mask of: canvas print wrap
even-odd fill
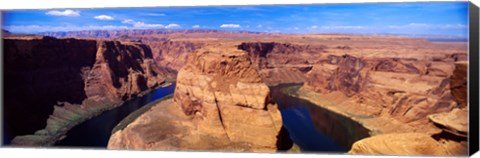
[[[467,54],[468,38],[468,2],[423,2],[415,3],[311,4],[297,5],[217,6],[68,9],[34,10],[2,10],[2,22],[4,94],[3,111],[3,145],[15,147],[38,147],[91,148],[129,150],[167,150],[184,151],[324,153],[375,155],[414,155],[459,156],[468,154]]]

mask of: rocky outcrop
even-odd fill
[[[334,91],[339,91],[350,97],[351,96],[360,92],[364,87],[367,81],[366,77],[366,72],[364,68],[366,66],[366,62],[358,58],[351,56],[347,55],[341,56],[334,56],[332,55],[327,58],[329,59],[328,63],[321,66],[315,66],[309,74],[308,72],[308,79],[305,85],[313,87],[316,92],[324,93],[328,93]]]
[[[248,52],[250,59],[255,67],[259,70],[264,81],[270,86],[287,83],[303,83],[305,80],[305,74],[312,69],[312,64],[317,62],[317,60],[321,55],[321,53],[326,52],[326,46],[320,45],[304,45],[288,43],[268,42],[244,42],[238,45],[238,48],[247,52]]]
[[[451,103],[454,99],[458,103],[453,110],[443,108],[442,112],[440,112],[423,107],[419,105],[411,104],[410,103],[411,109],[418,108],[415,106],[419,106],[425,110],[429,110],[418,116],[421,119],[426,118],[442,131],[426,134],[428,133],[421,132],[405,134],[397,133],[393,133],[399,131],[394,131],[390,134],[383,134],[360,140],[353,145],[349,153],[354,154],[370,154],[393,155],[435,155],[439,156],[456,155],[454,156],[465,155],[468,153],[468,144],[467,140],[468,132],[468,112],[466,107],[466,97],[467,93],[466,88],[466,71],[467,63],[463,62],[457,62],[455,65],[455,70],[449,79],[447,78],[442,81],[441,84],[445,85],[443,90],[435,89],[432,95],[440,93],[441,90],[447,92],[441,95],[450,95],[450,88],[452,97],[448,97],[448,100],[442,97],[444,105],[446,101]],[[438,107],[439,103],[438,103],[432,105]],[[426,125],[421,125],[422,128],[426,128]],[[447,86],[448,81],[451,86]],[[413,127],[409,130],[412,131]],[[426,106],[432,106],[431,104]]]
[[[263,82],[258,72],[249,60],[247,53],[234,49],[202,49],[188,57],[187,63],[178,74],[173,100],[168,100],[157,105],[148,112],[138,118],[124,129],[114,133],[109,142],[108,149],[117,149],[180,150],[209,150],[232,151],[276,151],[283,148],[287,142],[288,136],[284,135],[281,116],[276,104],[271,101],[269,94],[269,88]]]
[[[138,43],[122,43],[117,41],[77,39],[71,38],[59,39],[51,37],[29,36],[13,36],[4,38],[5,101],[4,105],[5,115],[5,128],[11,137],[18,135],[31,134],[35,131],[44,128],[47,124],[47,120],[54,110],[54,105],[62,106],[62,102],[79,106],[88,111],[96,108],[95,106],[113,105],[138,95],[159,85],[164,79],[155,66],[151,50],[148,46]]]
[[[271,69],[264,69],[260,70],[260,74],[264,82],[269,86],[274,86],[279,84],[290,83],[302,83],[305,81],[305,77],[304,72],[296,68],[275,68]],[[308,68],[304,68],[307,69],[308,71]]]
[[[462,107],[466,107],[468,103],[467,100],[467,89],[468,91],[467,84],[467,74],[466,76],[468,69],[468,62],[456,62],[455,64],[455,68],[451,77],[450,82],[451,92],[455,99],[461,106]]]
[[[202,44],[200,43],[189,41],[173,41],[169,38],[175,38],[179,36],[195,36],[195,34],[202,34],[207,36],[211,34],[219,35],[223,32],[213,31],[212,32],[205,30],[187,30],[183,31],[177,30],[95,30],[89,31],[56,32],[41,33],[44,35],[59,37],[75,37],[88,38],[107,39],[130,42],[131,41],[140,42],[146,44],[151,48],[153,57],[157,65],[163,73],[167,74],[169,78],[174,78],[177,73],[185,63],[188,54],[193,53],[196,49],[200,48]]]
[[[204,51],[206,52],[191,55],[186,65],[182,68],[182,72],[177,75],[177,85],[174,100],[184,109],[185,113],[189,115],[201,111],[201,107],[197,107],[196,104],[189,103],[189,101],[199,101],[213,104],[215,103],[229,105],[235,105],[257,109],[264,109],[270,101],[268,97],[269,89],[263,82],[257,70],[253,67],[248,59],[248,55],[240,51],[221,53]]]
[[[201,47],[200,43],[189,42],[185,41],[172,41],[168,40],[162,41],[150,41],[148,40],[143,42],[148,45],[152,48],[153,56],[156,63],[162,70],[164,72],[176,75],[179,70],[185,65],[188,55],[194,52]]]
[[[260,69],[293,64],[305,64],[314,63],[315,57],[319,55],[323,52],[325,52],[326,46],[321,46],[300,45],[287,43],[267,42],[248,42],[242,43],[237,47],[249,53],[250,59],[254,65]]]
[[[449,111],[458,106],[450,92],[450,77],[454,68],[453,64],[449,63],[443,63],[420,61],[409,59],[363,59],[348,55],[340,56],[335,56],[331,55],[319,64],[314,66],[312,70],[307,74],[307,78],[304,87],[311,89],[319,94],[330,95],[339,92],[348,98],[348,100],[355,104],[361,104],[368,103],[367,106],[377,106],[379,111],[374,115],[387,115],[405,123],[421,120],[426,120],[426,116],[430,114]],[[360,107],[356,109],[360,112],[367,108]]]
[[[450,81],[451,92],[454,98],[460,106],[450,111],[429,115],[428,118],[431,121],[445,132],[450,133],[459,137],[463,137],[465,141],[468,136],[468,117],[467,119],[468,114],[467,105],[468,105],[467,98],[467,72],[468,62],[455,62],[455,70],[452,75]]]
[[[357,154],[408,155],[465,155],[466,151],[467,117],[465,109],[459,110],[466,99],[466,68],[460,63],[431,60],[420,60],[413,58],[363,58],[347,55],[339,56],[329,55],[316,64],[306,76],[306,81],[299,92],[303,97],[331,110],[352,118],[370,130],[372,137],[363,139],[354,143],[349,153]]]
[[[463,137],[466,139],[468,136],[468,120],[467,122],[468,111],[465,109],[460,109],[456,108],[451,111],[442,113],[433,114],[428,116],[429,120],[441,128],[445,131],[458,136]]]
[[[395,133],[393,134],[388,134],[380,135],[363,139],[354,143],[351,150],[347,153],[353,154],[384,155],[398,155],[421,156],[442,156],[451,155],[442,144],[438,142],[429,135],[420,133]]]

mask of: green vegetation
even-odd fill
[[[296,85],[289,86],[281,89],[281,92],[288,95],[293,96],[295,96],[296,95],[298,90],[304,85],[300,84],[294,84]]]

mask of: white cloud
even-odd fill
[[[80,16],[80,11],[77,11],[68,9],[63,11],[56,10],[52,10],[45,13],[46,15],[59,16]]]
[[[48,32],[56,32],[73,31],[94,30],[116,30],[125,29],[129,29],[131,28],[126,26],[112,25],[98,25],[78,26],[70,25],[58,26],[38,25],[14,25],[12,26],[6,26],[7,29],[12,32],[21,33],[27,33]]]
[[[389,25],[388,28],[393,29],[467,29],[468,27],[468,26],[460,24],[434,24],[416,23],[408,23],[410,24],[402,25]]]
[[[111,20],[115,19],[111,16],[105,15],[97,15],[99,16],[95,16],[94,18],[100,20]]]
[[[166,28],[168,29],[173,28],[177,28],[182,27],[178,24],[173,23],[171,24],[166,25],[160,24],[151,24],[138,21],[135,21],[131,19],[127,19],[122,21],[122,23],[126,24],[130,24],[133,25],[134,28]]]
[[[200,25],[193,25],[192,28],[200,28]]]
[[[238,24],[224,24],[220,25],[220,28],[238,28],[242,27]]]
[[[162,13],[146,13],[142,15],[153,16],[166,16],[166,14]]]
[[[314,25],[309,28],[314,29],[336,29],[334,30],[343,29],[349,30],[354,29],[368,29],[368,27],[366,26],[320,26]]]
[[[295,30],[299,30],[299,28],[297,27],[292,28]]]
[[[122,21],[122,23],[129,24],[133,24],[136,22],[131,19],[126,19]]]
[[[264,26],[260,24],[256,26],[259,28],[262,28]]]
[[[177,24],[169,24],[164,27],[166,28],[178,28],[181,26]]]
[[[165,26],[161,24],[150,24],[142,22],[131,20],[133,19],[125,19],[127,20],[123,20],[122,23],[126,24],[130,24],[134,26],[132,27],[139,28],[154,28],[158,27],[159,28],[164,28]]]

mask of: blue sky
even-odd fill
[[[2,12],[2,28],[17,33],[32,33],[52,31],[106,30],[123,29],[203,29],[236,30],[267,32],[296,33],[346,33],[369,34],[410,34],[414,35],[421,34],[455,36],[467,37],[468,31],[468,2],[423,2],[421,3],[376,3],[354,4],[331,4],[297,5],[234,6],[184,7],[131,8],[110,8],[76,9],[30,10],[12,10]]]

